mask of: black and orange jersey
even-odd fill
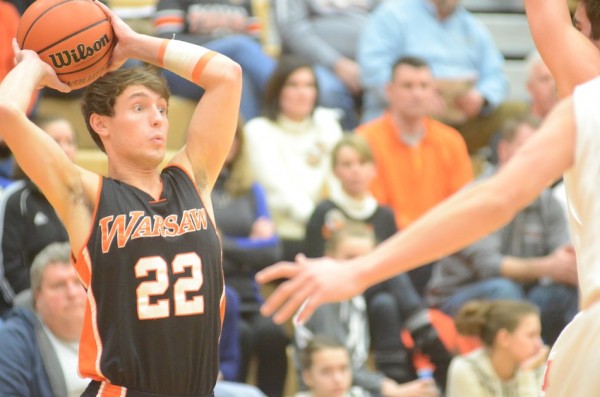
[[[79,370],[81,375],[108,384],[113,391],[118,386],[118,395],[125,396],[127,390],[164,395],[206,395],[212,393],[218,374],[218,346],[224,301],[221,248],[215,227],[192,180],[184,170],[176,166],[166,167],[161,174],[163,190],[159,201],[133,186],[108,178],[103,178],[96,206],[93,225],[87,244],[79,255],[75,265],[87,291],[88,297],[79,355]]]

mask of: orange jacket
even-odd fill
[[[377,175],[371,185],[371,191],[380,203],[391,207],[394,211],[398,227],[403,228],[415,220],[429,209],[451,195],[473,179],[472,165],[464,140],[458,131],[431,118],[425,118],[425,134],[421,142],[412,148],[398,138],[389,111],[381,117],[357,128],[357,132],[367,139],[375,157]]]
[[[19,13],[13,4],[0,0],[0,82],[12,68],[14,64],[14,54],[12,48],[12,39],[16,36],[19,19]]]

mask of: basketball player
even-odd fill
[[[68,91],[51,68],[32,52],[15,48],[17,64],[0,85],[0,134],[8,143],[21,167],[40,188],[67,228],[75,264],[88,296],[79,354],[79,373],[92,380],[83,396],[125,396],[129,397],[212,396],[218,373],[218,341],[224,304],[220,245],[213,220],[210,193],[232,142],[237,120],[241,91],[241,71],[239,65],[227,58],[198,46],[173,40],[164,40],[136,33],[104,6],[118,39],[109,68],[114,71],[129,57],[164,67],[202,86],[206,91],[195,110],[188,128],[186,144],[160,172],[159,167],[164,158],[168,127],[167,112],[168,91],[163,79],[147,69],[121,69],[107,74],[92,84],[84,95],[82,106],[90,133],[108,156],[108,177],[102,177],[74,165],[52,139],[28,120],[25,113],[29,98],[38,85]]]
[[[489,180],[459,192],[426,214],[416,222],[377,247],[373,252],[361,258],[342,263],[327,259],[307,260],[299,258],[300,265],[289,263],[280,263],[264,270],[257,275],[258,282],[264,283],[281,278],[289,278],[269,298],[262,308],[265,315],[273,314],[276,323],[288,319],[300,306],[304,309],[298,320],[305,321],[321,303],[343,300],[396,273],[406,271],[454,252],[504,225],[563,173],[570,205],[569,212],[574,244],[578,258],[578,270],[582,311],[564,330],[553,349],[553,359],[548,365],[545,384],[546,397],[596,397],[600,388],[600,378],[596,375],[600,363],[600,249],[597,244],[600,233],[600,188],[598,182],[600,175],[600,115],[596,109],[600,99],[600,76],[577,87],[572,97],[564,98],[547,117],[539,132],[518,152],[510,163]],[[570,45],[586,49],[592,44],[579,33]],[[576,78],[561,87],[576,84]],[[591,49],[585,53],[592,57]]]

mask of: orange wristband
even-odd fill
[[[198,61],[195,66],[192,73],[192,81],[197,82],[204,69],[209,61],[216,55],[217,55],[217,52],[213,51],[208,51],[210,52],[205,53]]]
[[[169,40],[165,39],[164,39],[159,48],[158,57],[158,64],[162,69],[164,66],[164,58],[166,51],[166,49],[169,43]]]

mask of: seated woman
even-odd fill
[[[266,90],[264,116],[249,120],[245,128],[245,135],[251,167],[258,181],[265,189],[267,200],[278,233],[282,240],[285,260],[293,260],[296,254],[303,250],[306,223],[314,209],[315,204],[327,196],[334,183],[330,166],[330,151],[343,134],[337,112],[331,109],[318,107],[318,88],[315,73],[310,63],[296,57],[283,57],[273,75]]]
[[[539,397],[542,381],[544,364],[548,354],[548,347],[544,346],[541,337],[541,327],[539,309],[526,301],[510,300],[480,301],[467,302],[461,309],[455,319],[457,329],[460,333],[479,337],[485,346],[465,356],[458,356],[453,359],[450,366],[448,376],[447,397]]]

